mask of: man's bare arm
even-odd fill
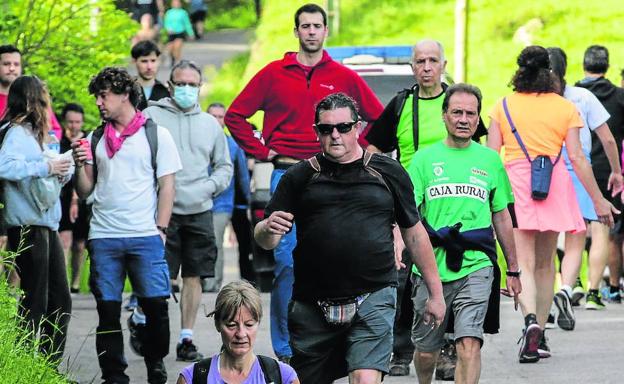
[[[254,237],[256,241],[263,249],[270,250],[276,248],[281,239],[292,227],[294,216],[290,213],[282,211],[275,211],[267,218],[257,224],[254,229]]]
[[[175,197],[175,174],[169,174],[158,178],[159,189],[158,198],[158,208],[156,222],[157,225],[163,227],[167,227],[172,213],[173,204]]]

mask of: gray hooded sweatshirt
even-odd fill
[[[170,98],[164,98],[157,101],[149,101],[149,107],[142,111],[144,115],[169,130],[174,140],[182,162],[183,169],[175,174],[175,187],[176,191],[173,209],[173,214],[188,215],[209,211],[213,205],[212,198],[227,188],[233,173],[233,168],[230,158],[228,146],[224,132],[215,118],[209,114],[202,111],[197,103],[189,112],[182,112]]]

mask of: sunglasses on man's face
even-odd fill
[[[315,124],[316,129],[318,130],[320,134],[324,135],[328,135],[332,133],[335,128],[339,133],[344,134],[350,132],[352,128],[358,121],[353,121],[351,122],[346,122],[335,124]]]

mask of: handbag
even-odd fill
[[[548,155],[540,155],[531,160],[527,150],[512,120],[508,110],[506,98],[503,98],[503,106],[506,117],[510,125],[512,132],[530,164],[531,164],[531,197],[535,200],[545,200],[548,196],[554,167],[561,157],[561,149],[553,164]]]
[[[322,311],[328,324],[333,325],[343,325],[350,324],[355,316],[361,304],[370,294],[365,294],[359,296],[343,298],[339,298],[324,300],[319,300],[318,304]]]

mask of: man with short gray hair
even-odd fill
[[[166,128],[171,132],[182,161],[183,169],[178,173],[175,184],[176,192],[171,219],[168,228],[164,229],[167,235],[166,254],[171,279],[175,278],[181,270],[183,284],[180,303],[182,328],[176,350],[178,361],[197,361],[203,357],[193,342],[193,328],[201,299],[201,278],[214,277],[217,252],[212,216],[213,198],[229,185],[233,171],[226,139],[221,127],[215,118],[202,110],[198,102],[199,89],[201,84],[201,71],[192,61],[182,60],[172,68],[169,83],[171,97],[150,103],[144,114]]]
[[[447,63],[442,44],[437,40],[426,39],[419,41],[413,48],[412,67],[416,83],[412,88],[401,90],[388,104],[379,118],[368,132],[366,138],[369,143],[368,151],[389,153],[396,150],[398,162],[407,170],[412,158],[416,152],[444,139],[447,133],[440,113],[445,91],[449,86],[442,81]],[[395,376],[405,376],[409,374],[409,367],[414,350],[410,337],[413,310],[410,298],[411,284],[408,278],[411,265],[408,254],[404,253],[402,258],[407,267],[399,272],[398,306],[395,327],[394,352],[390,375]],[[452,380],[455,366],[455,356],[453,344],[449,343],[443,350],[436,372],[436,379]],[[479,125],[474,137],[478,138],[487,132],[480,119]],[[400,253],[405,248],[398,240],[397,249]]]

